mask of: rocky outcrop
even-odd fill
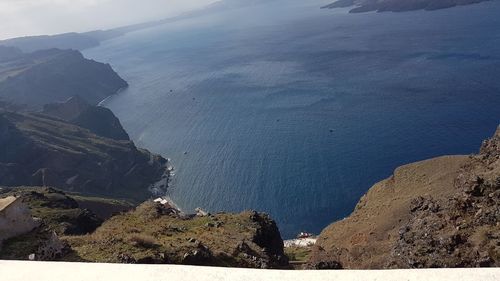
[[[472,156],[447,156],[408,165],[397,169],[392,177],[375,185],[360,201],[351,215],[347,218],[329,226],[320,234],[309,263],[310,268],[324,268],[330,265],[334,268],[365,269],[386,268],[457,267],[500,266],[500,222],[500,128],[493,138],[484,142],[479,154]]]
[[[225,266],[259,268],[282,268],[288,266],[288,261],[283,252],[283,242],[275,223],[268,215],[255,212],[246,212],[239,214],[230,214],[222,213],[202,217],[169,211],[170,206],[150,201],[139,206],[136,210],[113,217],[105,223],[90,235],[67,237],[66,240],[74,252],[73,259],[96,262],[137,263],[172,263],[176,264]]]
[[[457,6],[473,4],[490,0],[339,0],[333,3],[324,6],[321,8],[327,8],[331,9],[336,8],[355,7],[349,11],[352,13],[358,13],[374,11],[381,12],[391,11],[392,12],[399,12],[415,10],[435,10],[449,8]]]
[[[103,220],[95,215],[92,211],[80,207],[78,202],[70,196],[58,190],[52,188],[36,187],[22,187],[18,188],[3,188],[0,192],[0,198],[16,198],[19,206],[25,206],[27,217],[31,218],[32,214],[35,218],[36,224],[30,227],[18,235],[12,236],[4,242],[3,248],[0,252],[0,259],[43,260],[59,260],[69,249],[66,243],[60,240],[60,237],[64,235],[82,235],[92,232],[102,224]],[[6,230],[12,231],[15,225],[22,221],[22,216],[5,224],[0,224],[0,233]],[[88,200],[94,200],[89,197]]]
[[[92,105],[96,105],[105,98],[116,93],[128,85],[109,65],[86,59],[78,51],[50,49],[23,55],[19,57],[14,57],[0,65],[0,102],[21,105],[31,110],[40,109],[44,104],[65,101],[69,98],[77,95]]]
[[[116,140],[130,140],[129,136],[123,128],[118,118],[109,109],[99,106],[91,106],[84,100],[78,96],[68,98],[67,102],[53,103],[45,105],[42,113],[45,114],[62,119],[78,126],[85,128],[98,135]]]
[[[98,136],[83,128],[58,119],[51,118],[44,115],[4,111],[0,113],[0,185],[9,186],[48,186],[55,187],[65,190],[111,197],[131,198],[133,200],[149,199],[152,190],[161,193],[165,192],[169,181],[170,173],[167,160],[159,156],[138,148],[131,141],[119,141]]]
[[[40,245],[35,253],[30,254],[28,257],[30,260],[47,261],[52,261],[59,260],[68,250],[67,244],[60,240],[59,236],[53,231],[52,231]]]
[[[30,208],[33,215],[41,220],[45,229],[51,232],[54,231],[60,235],[67,235],[86,234],[92,232],[102,224],[103,220],[95,215],[92,211],[81,208],[76,200],[61,191],[52,188],[34,187],[24,187],[9,190],[0,195],[1,196],[17,196],[21,202]]]
[[[438,199],[430,197],[418,197],[411,202],[410,211],[410,218],[399,231],[399,236],[393,249],[388,267],[398,268],[461,267],[480,267],[493,266],[498,267],[500,263],[500,127],[493,138],[484,142],[478,155],[473,156],[470,162],[462,168],[454,183],[454,189],[450,198]]]

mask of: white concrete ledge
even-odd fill
[[[500,281],[500,268],[476,269],[436,269],[414,270],[384,270],[362,271],[343,270],[337,271],[299,271],[265,270],[186,266],[174,265],[134,265],[112,264],[74,263],[32,262],[0,261],[0,281],[24,281],[28,280],[45,281],[61,281],[65,280],[82,281],[173,281],[177,280],[188,281],[222,280],[233,281],[256,281],[269,280],[282,281],[286,280],[309,281],[319,280],[352,281],[405,281],[422,280],[431,281],[435,280],[444,281]]]

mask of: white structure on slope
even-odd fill
[[[17,197],[10,196],[10,197],[0,199],[0,246],[3,240],[27,233],[35,228],[40,224],[31,215],[29,208]]]

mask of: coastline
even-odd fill
[[[111,98],[118,95],[127,89],[128,89],[129,86],[128,85],[126,86],[119,89],[113,94],[108,96],[99,102],[98,101],[97,106],[105,107],[104,104],[105,103]],[[128,82],[126,83],[128,84]]]
[[[171,203],[175,206],[176,209],[180,210],[174,202],[169,198],[165,198],[166,195],[171,185],[172,180],[175,175],[174,170],[175,172],[175,168],[171,165],[171,160],[170,158],[166,158],[166,162],[164,166],[165,170],[164,174],[162,175],[162,179],[154,183],[148,187],[148,189],[151,193],[151,194],[155,196],[159,196],[170,201],[168,202]]]

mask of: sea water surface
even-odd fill
[[[117,72],[129,82],[130,88],[104,102],[120,119],[136,144],[172,159],[176,174],[169,195],[186,211],[201,207],[213,212],[253,209],[270,213],[277,221],[284,237],[290,237],[301,231],[319,232],[325,226],[348,215],[362,195],[376,182],[390,176],[396,166],[444,154],[468,154],[477,151],[483,139],[492,135],[500,120],[500,1],[430,12],[348,14],[346,10],[319,10],[326,1],[275,0],[265,4],[186,19],[128,34],[85,52],[86,57],[111,63]]]

